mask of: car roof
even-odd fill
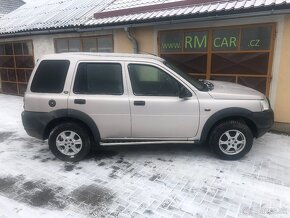
[[[131,60],[129,61],[136,60],[148,60],[163,61],[163,59],[157,56],[148,54],[140,54],[120,53],[100,53],[80,52],[71,52],[69,53],[62,53],[45,55],[41,58],[44,59],[77,59],[84,60],[82,59],[93,60]]]

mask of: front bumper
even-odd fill
[[[256,125],[257,129],[256,136],[257,138],[260,137],[270,130],[273,125],[274,121],[274,113],[272,109],[269,110],[261,112],[254,112],[252,115],[252,119]]]

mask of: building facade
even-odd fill
[[[253,6],[248,9],[246,5],[250,1],[244,1],[243,7],[239,5],[241,1],[226,1],[226,5],[212,1],[201,1],[197,4],[193,1],[186,0],[173,2],[150,4],[140,1],[138,6],[123,5],[124,1],[118,1],[102,3],[89,4],[90,1],[86,2],[89,12],[82,14],[83,24],[64,24],[59,27],[52,28],[48,22],[40,24],[38,29],[32,28],[36,23],[27,23],[25,28],[15,24],[17,13],[21,13],[21,9],[0,20],[0,24],[7,19],[16,26],[0,28],[0,65],[2,93],[23,95],[31,72],[38,59],[44,54],[66,52],[123,52],[130,53],[134,52],[155,54],[171,61],[195,78],[228,81],[238,83],[259,90],[269,97],[275,113],[275,121],[286,123],[290,123],[290,101],[289,96],[290,88],[289,84],[290,80],[289,56],[290,50],[290,12],[286,1],[282,4],[276,5],[274,0],[270,5],[258,5],[258,1],[252,1]],[[75,9],[71,8],[70,17],[75,17]],[[226,10],[218,11],[222,6],[230,8]],[[198,14],[194,13],[195,7],[199,8]],[[54,4],[61,4],[58,0]],[[208,8],[202,13],[204,7]],[[67,4],[64,8],[70,8]],[[38,5],[40,11],[42,6]],[[70,18],[67,22],[72,22]]]

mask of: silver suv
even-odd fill
[[[273,112],[267,99],[263,94],[252,89],[232,83],[205,80],[201,81],[196,80],[169,62],[161,58],[149,55],[119,54],[64,53],[44,56],[37,64],[30,79],[24,99],[24,110],[22,117],[24,128],[29,135],[40,139],[48,139],[49,147],[55,156],[65,161],[78,161],[84,158],[94,146],[119,145],[125,144],[196,143],[208,144],[222,159],[232,160],[241,158],[250,151],[254,137],[260,137],[270,129],[273,123]]]

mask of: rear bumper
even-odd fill
[[[44,137],[45,129],[47,125],[50,121],[51,120],[48,115],[48,113],[31,112],[27,111],[23,111],[22,114],[22,121],[24,128],[28,135],[39,139],[45,139]]]
[[[272,109],[269,110],[261,112],[254,112],[252,115],[252,119],[255,123],[257,128],[256,138],[260,137],[270,130],[273,125],[274,121],[274,113]]]

